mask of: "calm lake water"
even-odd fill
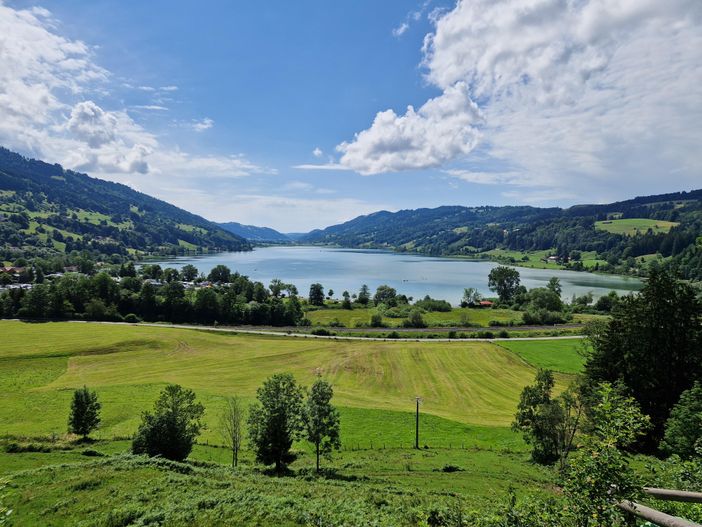
[[[354,294],[365,282],[373,292],[378,285],[386,284],[396,288],[398,292],[417,299],[426,295],[447,300],[456,306],[459,302],[464,288],[473,287],[485,295],[492,295],[488,288],[488,274],[497,264],[493,262],[431,257],[381,251],[301,246],[260,247],[251,252],[235,252],[197,257],[181,257],[155,262],[161,265],[179,268],[190,263],[206,274],[216,265],[223,264],[231,269],[267,285],[273,277],[296,285],[301,295],[306,295],[312,283],[320,282],[327,292],[331,287],[338,298],[345,289]],[[569,271],[517,268],[521,276],[521,283],[528,288],[543,287],[551,277],[556,276],[561,280],[564,299],[570,299],[573,294],[580,295],[592,292],[595,297],[602,296],[613,290],[622,293],[640,290],[642,283],[634,278]]]

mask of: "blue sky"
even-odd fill
[[[564,205],[615,200],[649,193],[691,189],[699,185],[702,162],[694,137],[702,137],[701,65],[695,45],[702,43],[700,4],[692,1],[586,1],[574,4],[549,0],[402,1],[304,2],[49,1],[0,1],[0,83],[8,87],[0,97],[0,143],[25,153],[135,187],[216,221],[235,221],[270,226],[288,232],[321,227],[380,209],[492,204]]]

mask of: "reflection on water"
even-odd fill
[[[342,291],[356,292],[365,283],[373,290],[379,285],[388,284],[400,292],[416,299],[428,295],[458,304],[464,288],[473,287],[486,295],[492,295],[487,286],[489,271],[498,264],[486,261],[470,261],[452,258],[438,258],[380,251],[301,246],[289,247],[284,246],[258,248],[251,252],[236,252],[197,257],[182,257],[156,262],[163,266],[179,267],[190,263],[206,274],[216,265],[223,264],[235,271],[267,284],[274,278],[295,284],[305,296],[311,283],[319,282],[328,290],[333,289],[335,296],[340,298]],[[560,279],[565,299],[590,292],[597,298],[612,290],[622,293],[639,290],[642,284],[638,279],[618,276],[569,271],[518,268],[522,284],[529,288],[544,286],[553,275]]]

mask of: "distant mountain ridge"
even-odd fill
[[[225,230],[241,237],[249,241],[256,242],[271,242],[282,243],[291,241],[290,237],[271,228],[246,225],[236,222],[226,222],[217,224]]]
[[[251,246],[246,240],[201,217],[120,184],[99,179],[63,168],[59,165],[26,158],[0,146],[0,248],[32,254],[59,253],[75,250],[93,250],[105,255],[137,253],[176,254],[209,251],[229,251],[250,250]]]
[[[571,261],[573,268],[587,268],[620,272],[638,272],[641,263],[635,259],[657,259],[660,263],[674,265],[688,278],[702,279],[702,190],[639,197],[605,205],[578,205],[566,209],[523,206],[487,206],[479,207],[447,206],[390,212],[382,211],[358,217],[344,223],[313,231],[300,238],[299,242],[357,248],[373,248],[433,255],[500,257],[507,259],[525,258],[524,252],[547,252],[566,262],[587,252],[588,262]],[[635,219],[631,233],[616,232],[608,226],[626,219]],[[660,229],[656,221],[666,225]],[[635,225],[646,225],[640,229]]]

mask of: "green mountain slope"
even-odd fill
[[[180,254],[188,252],[249,250],[251,245],[247,241],[198,216],[120,184],[102,180],[64,169],[59,165],[26,158],[0,147],[0,246],[7,251],[20,250],[23,255],[61,253],[77,250],[92,250],[106,255],[136,253]]]
[[[299,241],[348,247],[388,249],[434,255],[488,256],[504,258],[508,262],[529,261],[534,254],[543,259],[552,254],[561,265],[574,269],[595,268],[599,270],[622,272],[645,272],[644,266],[652,260],[677,267],[687,278],[702,280],[702,190],[643,197],[606,205],[579,205],[568,209],[525,207],[475,207],[447,206],[430,209],[404,210],[392,213],[383,211],[359,217],[345,223],[309,233]]]
[[[288,236],[271,228],[265,227],[259,227],[250,225],[246,225],[236,222],[218,223],[218,225],[225,230],[239,236],[247,240],[255,242],[275,242],[279,243],[290,242],[291,240]]]

